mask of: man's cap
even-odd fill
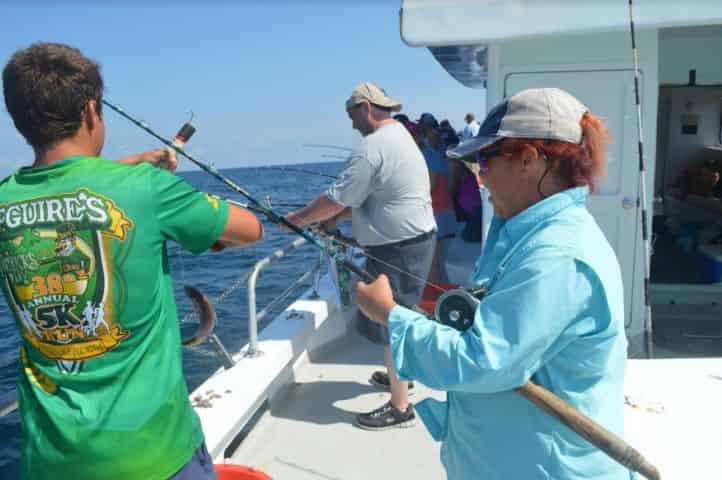
[[[438,128],[438,123],[435,117],[430,113],[422,113],[417,121],[418,125],[435,128]]]
[[[454,158],[462,158],[490,146],[504,138],[523,138],[556,140],[578,144],[582,141],[581,118],[589,109],[569,93],[557,88],[525,89],[492,108],[482,124],[476,136],[461,143],[456,147],[447,151],[447,156]]]
[[[392,111],[399,112],[402,108],[402,104],[391,99],[382,88],[375,84],[370,82],[366,82],[361,84],[354,90],[349,98],[346,102],[346,108],[347,110],[351,108],[365,100],[374,105],[381,107],[388,108]]]

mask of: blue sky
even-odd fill
[[[463,128],[463,115],[470,110],[481,116],[485,109],[485,91],[462,87],[445,72],[426,49],[408,47],[399,39],[399,0],[276,1],[150,1],[64,2],[0,0],[0,59],[4,64],[14,51],[39,40],[72,44],[102,64],[107,97],[167,136],[172,136],[193,110],[198,131],[187,147],[191,153],[222,168],[327,161],[321,150],[304,148],[303,144],[318,143],[352,146],[361,138],[351,127],[342,104],[356,85],[363,81],[375,81],[404,104],[404,112],[413,118],[426,111],[450,120],[455,129]],[[112,158],[158,146],[151,137],[108,110],[105,157]],[[14,128],[3,104],[0,114],[0,174],[4,176],[32,160],[32,152]],[[182,162],[181,170],[195,168],[188,162]]]

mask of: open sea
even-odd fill
[[[259,260],[273,251],[295,240],[296,235],[282,232],[263,218],[265,229],[265,239],[254,246],[243,249],[228,249],[220,253],[206,253],[196,256],[182,250],[175,244],[169,245],[170,264],[175,282],[176,298],[180,319],[193,309],[182,292],[183,285],[194,285],[213,300],[249,270]],[[221,172],[245,188],[255,198],[262,200],[269,196],[272,204],[277,203],[280,207],[274,207],[278,212],[285,213],[294,209],[280,204],[305,204],[322,192],[333,179],[318,174],[335,176],[342,170],[343,162],[290,165],[287,169],[266,167],[228,169]],[[308,269],[308,265],[317,260],[318,250],[306,245],[265,270],[257,281],[257,295],[258,312]],[[235,353],[247,340],[247,317],[246,290],[244,286],[234,291],[223,303],[214,305],[219,316],[215,331],[230,353]],[[15,388],[20,341],[16,326],[3,299],[0,303],[0,395]],[[21,435],[18,412],[0,418],[0,479],[19,479],[19,450]],[[221,365],[216,358],[205,353],[209,351],[206,346],[198,352],[184,349],[184,373],[190,392]],[[244,199],[204,171],[178,173],[200,190],[217,194],[246,204]],[[182,324],[183,337],[189,337],[195,329],[194,324]],[[280,310],[298,294],[292,294],[285,305],[278,306]],[[268,315],[265,322],[271,321],[275,315]],[[308,172],[291,171],[294,167]]]

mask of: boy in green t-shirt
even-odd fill
[[[18,394],[23,434],[21,460],[24,479],[215,479],[198,418],[191,407],[182,371],[180,338],[171,277],[167,268],[166,241],[172,239],[195,254],[212,247],[244,246],[263,238],[263,226],[252,213],[197,191],[185,181],[153,165],[167,165],[172,171],[177,163],[172,151],[159,149],[114,162],[99,158],[106,136],[102,113],[103,82],[98,65],[76,49],[60,44],[40,43],[15,53],[3,70],[3,89],[6,107],[16,127],[35,151],[34,163],[0,182],[0,285],[22,336]]]

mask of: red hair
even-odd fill
[[[562,141],[525,138],[505,138],[489,149],[499,148],[502,155],[508,157],[527,148],[532,148],[542,152],[547,156],[550,168],[554,171],[571,186],[588,186],[593,193],[606,176],[607,163],[606,156],[606,147],[610,142],[610,137],[607,129],[601,119],[590,112],[586,112],[581,119],[580,124],[582,131],[582,142],[577,144]]]

